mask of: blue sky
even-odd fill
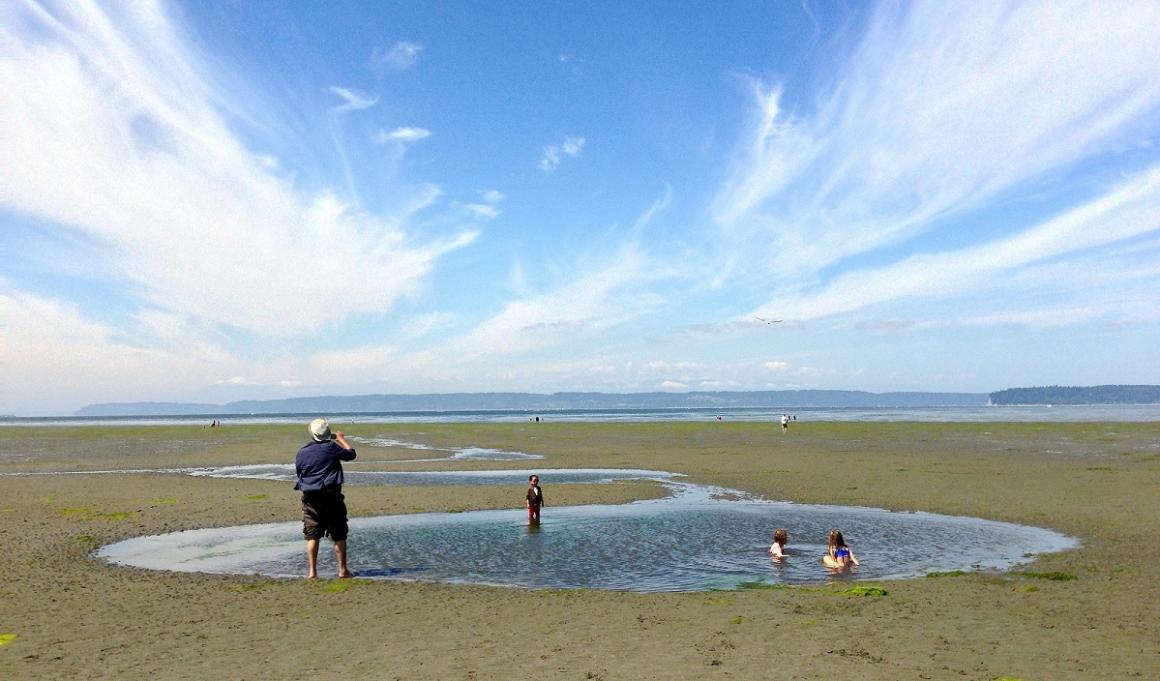
[[[611,392],[820,388],[981,392],[1042,384],[1160,383],[1160,9],[1148,2],[674,3],[32,2],[0,2],[0,358],[0,414],[64,414],[91,402],[152,400],[217,402],[323,394],[590,390]]]

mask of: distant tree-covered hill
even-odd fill
[[[1160,385],[1101,385],[1097,386],[1051,386],[1008,389],[990,393],[991,404],[1000,405],[1015,405],[1110,404],[1160,404]]]
[[[886,408],[967,406],[984,406],[988,396],[983,393],[937,393],[915,392],[874,393],[859,391],[819,390],[780,391],[609,393],[463,393],[396,395],[322,396],[269,400],[236,401],[225,404],[135,403],[110,403],[89,405],[75,413],[81,417],[186,415],[342,413],[441,411],[494,411],[513,410],[536,411],[591,409],[640,409],[842,407]]]

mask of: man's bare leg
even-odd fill
[[[308,573],[308,579],[312,580],[317,578],[317,559],[319,548],[319,540],[315,539],[307,539]]]
[[[347,567],[347,563],[346,540],[335,541],[335,551],[338,564],[338,574],[339,578],[349,578],[353,576]]]

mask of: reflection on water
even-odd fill
[[[528,529],[523,509],[449,514],[420,514],[351,520],[350,567],[363,577],[506,585],[535,588],[588,588],[639,591],[687,591],[734,588],[743,582],[814,583],[831,578],[819,562],[828,529],[841,528],[863,565],[841,578],[878,579],[919,576],[932,571],[984,568],[1006,568],[1027,560],[1027,554],[1062,550],[1076,545],[1075,540],[1047,530],[985,520],[920,513],[895,513],[874,509],[788,504],[736,496],[736,491],[680,483],[661,473],[675,493],[671,498],[611,506],[547,507],[540,527]],[[115,562],[147,568],[222,573],[257,573],[274,576],[300,576],[304,569],[303,543],[298,522],[192,531],[130,540],[102,548],[97,554]],[[518,484],[525,471],[497,471],[482,475],[474,473],[418,474],[449,480],[456,476],[485,483]],[[766,552],[773,528],[790,528],[789,557],[779,565],[772,562]],[[544,481],[561,482],[564,475],[606,480],[610,471],[557,471],[543,471]],[[321,557],[322,570],[333,572],[332,558],[326,550]]]

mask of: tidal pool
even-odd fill
[[[543,455],[516,451],[477,447],[471,446],[458,448],[440,449],[425,444],[402,441],[391,438],[379,437],[367,437],[351,436],[350,441],[358,445],[365,445],[372,448],[396,448],[436,452],[443,452],[447,454],[439,457],[396,460],[399,462],[430,462],[448,460],[489,460],[493,461],[512,460],[535,460],[544,458]]]
[[[1076,540],[1046,529],[966,517],[766,501],[736,491],[679,482],[674,474],[657,471],[550,469],[539,471],[550,495],[550,484],[633,478],[658,479],[674,490],[669,498],[618,505],[546,507],[540,527],[528,527],[523,509],[360,518],[351,520],[350,566],[360,577],[501,585],[534,588],[585,588],[650,592],[731,589],[750,582],[800,584],[839,579],[888,579],[920,576],[933,571],[1011,568],[1039,554],[1076,547]],[[97,555],[118,564],[172,571],[301,576],[306,568],[300,522],[198,530],[132,539],[99,549]],[[362,473],[357,482],[348,474],[350,484],[521,484],[528,471],[506,471],[423,473]],[[841,529],[863,565],[837,576],[819,565],[828,530]],[[773,529],[789,528],[789,558],[776,564],[766,554]],[[321,551],[320,572],[334,574],[332,551]],[[264,476],[272,471],[249,471]]]

